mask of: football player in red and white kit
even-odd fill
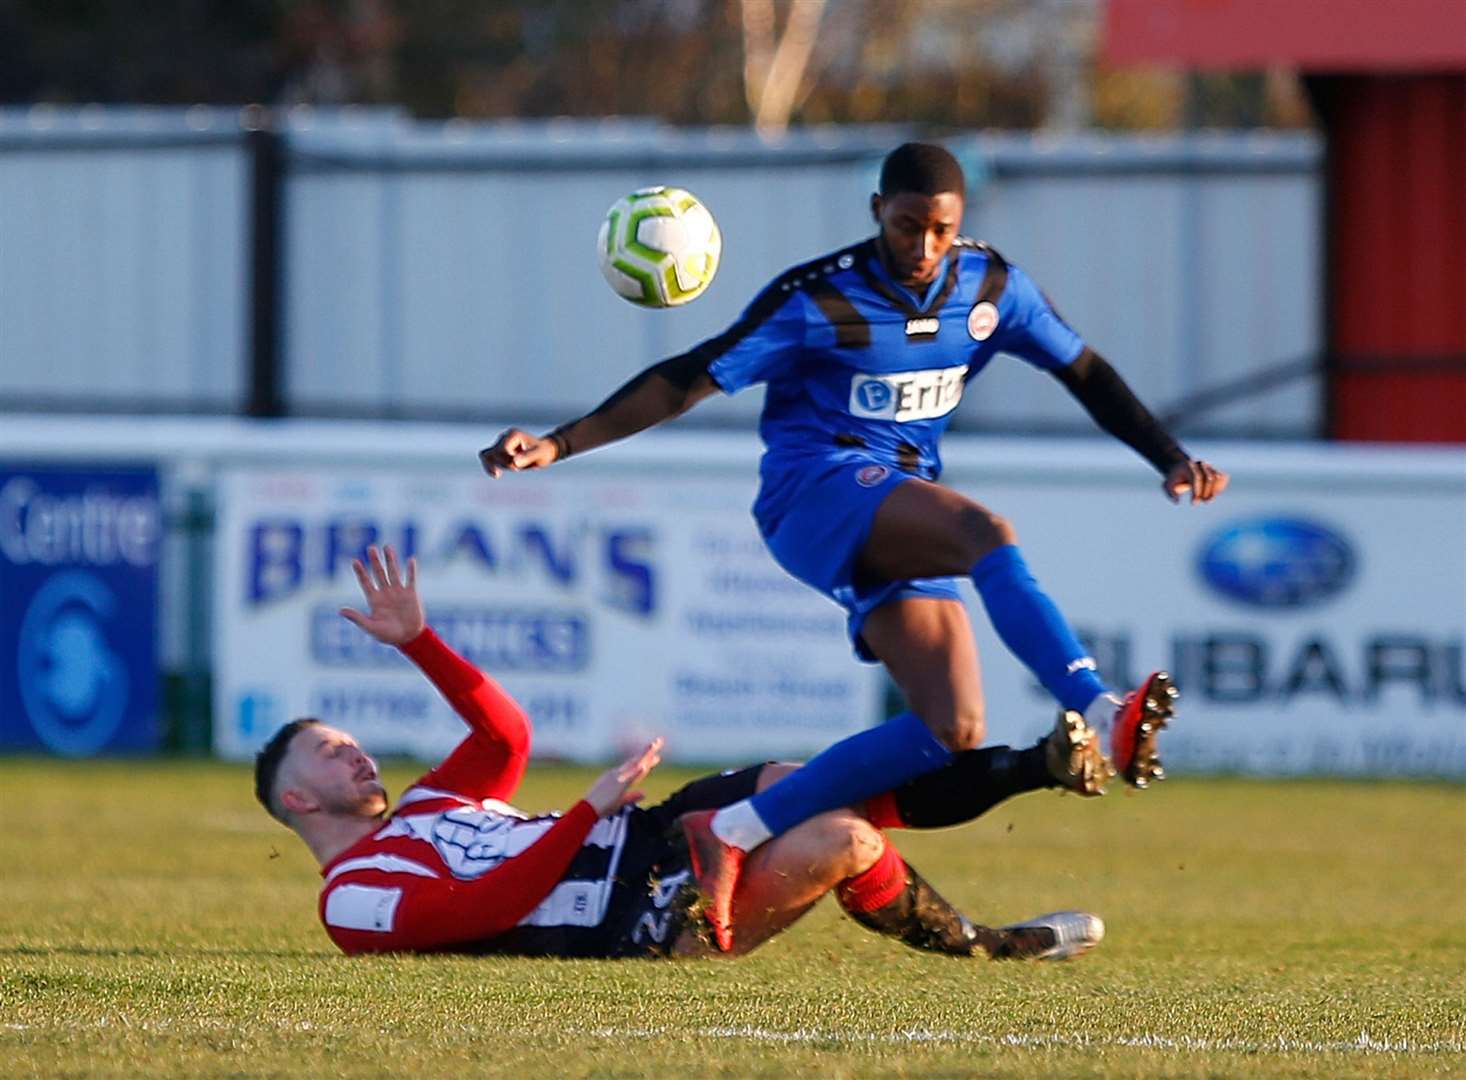
[[[422,670],[471,728],[469,736],[442,762],[405,791],[392,813],[374,762],[351,735],[310,719],[294,720],[274,736],[256,759],[256,794],[271,814],[299,834],[323,866],[319,914],[331,939],[345,952],[443,951],[589,957],[712,955],[680,816],[729,804],[783,777],[795,766],[768,764],[695,780],[655,807],[641,808],[638,786],[660,759],[661,739],[604,773],[565,814],[530,816],[510,805],[528,762],[531,725],[505,690],[453,651],[427,626],[415,583],[415,560],[402,569],[391,547],[354,564],[368,610],[343,609],[341,614],[378,640],[396,646]],[[830,890],[858,923],[917,948],[960,956],[1064,959],[1091,949],[1104,933],[1099,918],[1083,912],[1060,912],[1006,927],[977,926],[940,897],[899,855],[879,827],[948,824],[988,808],[981,803],[953,810],[955,774],[923,793],[920,781],[860,808],[819,814],[752,853],[734,898],[734,954],[747,952],[791,924]],[[943,803],[936,822],[929,808],[935,796]]]

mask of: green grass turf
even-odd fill
[[[315,919],[316,871],[304,847],[254,806],[245,767],[188,763],[70,763],[0,759],[0,1074],[543,1076],[953,1075],[1304,1076],[1466,1074],[1466,788],[1446,785],[1177,779],[1146,793],[1117,793],[1096,802],[1046,792],[1019,798],[960,830],[897,834],[903,851],[953,900],[987,922],[1079,905],[1103,914],[1110,934],[1100,950],[1069,964],[1004,965],[921,956],[856,928],[828,900],[785,935],[743,961],[613,963],[453,958],[346,959],[335,954]],[[520,802],[532,809],[567,805],[591,780],[589,770],[533,769]],[[670,768],[651,778],[654,797],[689,777]],[[390,789],[398,792],[413,773],[393,766]]]

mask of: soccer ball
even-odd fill
[[[603,276],[619,295],[640,306],[662,308],[685,304],[702,294],[717,272],[721,250],[721,234],[710,212],[694,195],[680,188],[658,186],[641,189],[618,200],[608,211],[598,235],[598,255]]]

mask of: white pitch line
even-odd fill
[[[848,1033],[803,1029],[784,1031],[748,1026],[687,1029],[598,1027],[582,1033],[597,1038],[649,1038],[680,1037],[798,1043],[867,1043],[890,1044],[934,1043],[974,1043],[1033,1049],[1106,1046],[1183,1051],[1229,1051],[1249,1053],[1293,1053],[1316,1054],[1379,1053],[1466,1054],[1466,1044],[1450,1042],[1418,1043],[1377,1039],[1362,1031],[1355,1040],[1328,1042],[1292,1039],[1280,1036],[1270,1040],[1212,1039],[1184,1036],[1170,1037],[1153,1034],[1106,1036],[1079,1033],[1034,1035],[1010,1034],[998,1036],[959,1031],[918,1029],[889,1033]]]
[[[1449,1041],[1426,1043],[1377,1039],[1362,1031],[1355,1040],[1326,1042],[1279,1037],[1270,1040],[1218,1039],[1150,1034],[1106,1036],[1073,1033],[992,1035],[949,1030],[910,1029],[897,1032],[835,1032],[802,1028],[786,1031],[750,1026],[720,1026],[686,1029],[662,1027],[571,1029],[567,1035],[606,1039],[694,1038],[786,1043],[832,1043],[908,1045],[926,1043],[977,1044],[1031,1049],[1115,1047],[1198,1052],[1337,1054],[1466,1054],[1466,1044]],[[124,1016],[79,1023],[71,1019],[54,1024],[14,1022],[0,1023],[0,1031],[73,1030],[80,1028],[134,1027],[145,1032],[204,1030],[238,1030],[238,1023],[199,1018],[183,1021],[168,1019],[131,1022]],[[338,1032],[338,1025],[280,1020],[273,1025],[286,1031]]]

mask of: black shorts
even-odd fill
[[[699,810],[720,808],[755,794],[761,764],[692,781],[655,806],[636,809],[632,814],[607,913],[600,927],[601,956],[619,958],[667,956],[673,943],[690,923],[690,910],[697,896],[688,847],[677,820],[684,814]]]

